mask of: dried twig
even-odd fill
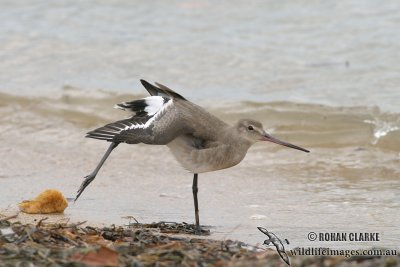
[[[131,223],[132,218],[137,224],[139,223],[137,219],[133,216],[129,215],[130,216],[124,216],[120,218],[125,219],[129,219],[128,227]]]
[[[87,223],[86,219],[85,221],[79,222],[72,224],[66,226],[65,228],[75,228],[86,223]]]
[[[8,221],[8,220],[16,218],[19,214],[20,213],[16,213],[16,214],[10,216],[6,216],[6,217],[0,219],[0,222],[4,221]]]
[[[43,224],[41,223],[49,218],[50,217],[47,217],[40,219],[36,226],[38,228]]]

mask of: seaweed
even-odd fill
[[[146,224],[141,224],[137,222],[124,226],[92,227],[83,222],[73,224],[65,223],[47,223],[46,218],[42,219],[35,224],[23,224],[19,222],[9,222],[17,216],[10,216],[0,220],[0,266],[111,266],[251,266],[287,266],[274,250],[249,246],[242,242],[229,240],[213,240],[205,237],[210,234],[209,228],[202,228],[200,232],[193,225],[185,223],[165,222]],[[343,258],[333,257],[294,257],[292,263],[296,266],[305,266],[310,264],[316,266],[336,266],[336,264],[343,266],[370,266],[358,264],[370,264],[374,260],[374,266],[396,266],[399,262],[399,256],[385,259],[357,259],[357,265]]]

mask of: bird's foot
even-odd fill
[[[194,224],[194,234],[197,235],[202,235],[202,230],[200,226],[201,225],[196,224],[195,226]]]
[[[201,225],[197,224],[193,224],[191,229],[192,234],[197,235],[205,236],[210,235],[210,227],[208,226],[204,226],[202,227]]]
[[[77,195],[74,201],[76,201],[88,185],[95,179],[96,175],[97,174],[92,173],[83,178],[85,179],[82,183],[80,187],[77,192]]]

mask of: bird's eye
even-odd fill
[[[251,124],[249,127],[248,125],[248,130],[254,130],[253,126]]]

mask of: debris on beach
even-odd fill
[[[187,224],[157,223],[124,227],[115,226],[99,228],[88,226],[84,226],[80,223],[74,224],[50,224],[40,221],[36,225],[30,224],[25,225],[18,222],[11,223],[0,218],[0,262],[6,266],[14,266],[30,262],[39,266],[56,265],[83,266],[81,264],[91,266],[193,266],[201,264],[212,266],[225,266],[229,263],[247,262],[253,266],[265,266],[267,252],[263,251],[256,252],[247,249],[244,243],[227,240],[221,241],[200,238],[196,236],[175,236],[161,233],[171,231],[172,228],[181,230],[180,234],[185,234],[191,227]]]
[[[186,234],[199,235],[203,235],[205,236],[210,235],[210,229],[207,227],[202,226],[199,230],[194,224],[189,224],[185,222],[181,223],[171,222],[166,222],[162,221],[157,223],[143,224],[137,222],[135,223],[131,223],[127,226],[136,227],[140,227],[158,229],[161,233],[174,234]]]
[[[67,208],[68,204],[67,200],[64,197],[60,191],[53,189],[48,189],[39,194],[34,200],[25,200],[19,204],[19,209],[23,212],[31,214],[41,214],[62,213]]]
[[[35,224],[23,224],[17,221],[16,216],[0,217],[0,266],[133,266],[273,266],[287,266],[280,258],[277,252],[271,249],[265,249],[249,246],[241,242],[228,240],[214,240],[187,234],[188,229],[194,229],[194,225],[183,223],[169,223],[163,222],[148,224],[135,223],[126,227],[119,226],[99,227],[87,226],[86,222],[72,223],[46,223],[44,218]],[[352,261],[343,257],[292,257],[292,266],[396,266],[400,263],[399,256],[358,259]]]

